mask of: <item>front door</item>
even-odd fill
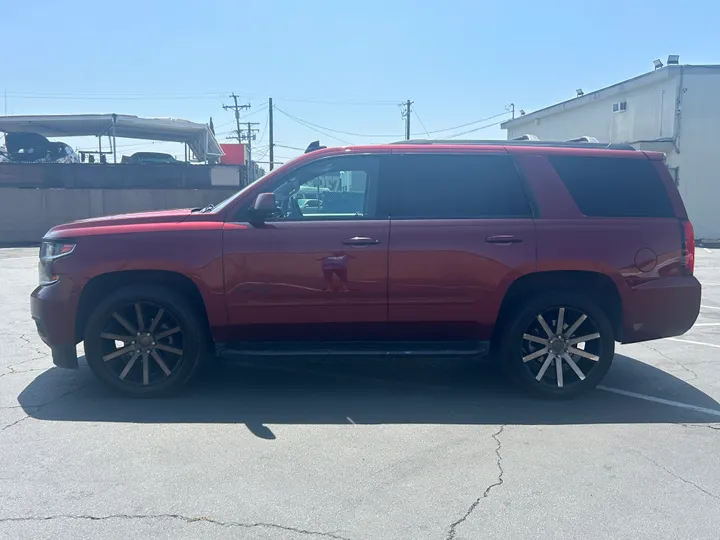
[[[226,299],[232,339],[286,339],[291,340],[344,339],[364,328],[383,330],[387,321],[387,271],[389,220],[376,214],[379,164],[376,157],[363,155],[322,158],[288,173],[262,190],[275,193],[278,213],[263,226],[253,226],[239,215],[237,221],[226,223],[224,234],[224,266]]]
[[[455,155],[432,153],[394,155],[387,171],[392,190],[391,229],[389,264],[389,324],[399,332],[435,339],[489,339],[506,290],[516,278],[536,268],[535,223],[522,181],[509,155],[476,152]]]

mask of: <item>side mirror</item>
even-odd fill
[[[273,193],[260,193],[257,197],[253,205],[253,208],[256,212],[268,214],[271,214],[277,211],[277,205],[276,207],[275,197]]]
[[[278,210],[276,205],[275,196],[273,193],[260,193],[255,200],[252,207],[251,215],[252,219],[251,223],[259,224],[263,224],[267,218],[277,213]]]

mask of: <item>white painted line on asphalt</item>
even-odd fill
[[[610,387],[606,387],[602,385],[598,385],[596,388],[600,390],[625,396],[670,406],[694,411],[714,416],[720,417],[720,410],[711,409],[665,399]]]
[[[720,326],[720,323],[697,323],[692,327],[705,326]]]
[[[20,257],[6,258],[0,258],[0,262],[6,261],[17,260],[34,259],[38,259],[38,257],[37,255],[35,256]]]
[[[348,416],[346,417],[349,422],[354,425],[356,425],[356,423]]]
[[[714,306],[701,305],[700,307],[704,309],[713,309],[720,310],[720,307]]]
[[[692,344],[710,347],[716,348],[720,348],[720,345],[704,342],[689,340],[674,338],[665,338],[665,339],[677,342]]]
[[[714,252],[712,250],[708,248],[704,248],[704,249],[706,252],[710,253]]]

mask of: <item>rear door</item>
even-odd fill
[[[391,223],[389,265],[389,323],[399,332],[411,332],[418,329],[418,322],[427,326],[421,337],[448,339],[489,339],[505,292],[515,278],[536,268],[535,224],[524,184],[510,156],[495,149],[493,153],[405,153],[394,155],[384,173],[391,186]]]

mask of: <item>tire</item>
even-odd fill
[[[209,332],[205,320],[186,298],[170,289],[155,285],[138,285],[125,287],[111,293],[99,303],[92,313],[84,332],[84,343],[87,362],[96,377],[116,392],[133,397],[158,397],[174,394],[181,390],[196,374],[208,352]]]
[[[560,291],[534,295],[525,302],[516,306],[506,319],[506,324],[501,332],[499,361],[510,378],[528,392],[541,397],[556,399],[571,398],[589,391],[602,381],[611,366],[614,355],[614,331],[608,317],[591,296],[578,291]],[[563,328],[561,337],[557,333],[557,325],[562,310]],[[586,341],[573,343],[573,339],[588,337]],[[560,356],[560,378],[558,376],[557,356]],[[544,329],[540,319],[540,315],[546,325]]]

